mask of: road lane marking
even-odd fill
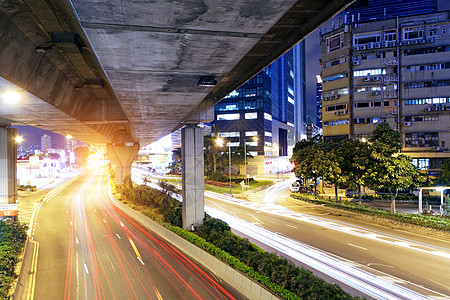
[[[121,239],[120,235],[118,234],[115,235],[120,239]]]
[[[298,227],[288,224],[285,225],[292,228],[298,229]]]
[[[69,211],[66,211],[67,214],[69,214]]]
[[[84,268],[86,273],[89,274],[89,272],[86,264],[84,264]]]
[[[146,265],[145,264],[139,256],[137,258],[141,263],[142,265]]]
[[[79,244],[79,241],[77,237],[76,238],[76,244]]]
[[[34,249],[31,263],[30,274],[31,274],[29,284],[30,288],[27,294],[27,300],[31,300],[34,299],[35,281],[36,281],[37,265],[39,247],[39,243],[35,241],[29,241],[34,245]]]
[[[94,211],[95,212],[97,212],[95,208]]]
[[[102,222],[107,223],[105,219],[102,220],[104,221]]]
[[[367,250],[369,249],[359,246],[349,243],[347,243],[348,245],[358,248],[365,250]]]

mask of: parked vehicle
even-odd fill
[[[303,186],[303,181],[299,179],[296,179],[290,186],[290,191],[294,193],[300,193],[298,192],[306,193],[307,191],[307,187],[305,186]]]
[[[356,195],[358,195],[358,191],[357,190],[347,189],[345,191],[345,196],[349,198],[351,198]],[[361,195],[365,195],[365,193],[361,192]]]

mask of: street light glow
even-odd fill
[[[11,104],[16,104],[20,101],[21,97],[21,93],[18,91],[5,91],[4,93],[3,91],[2,97],[4,101],[5,102]]]
[[[220,137],[216,139],[216,142],[217,146],[222,147],[224,144],[224,139]]]
[[[16,143],[18,143],[18,144],[22,142],[24,141],[22,140],[24,140],[22,136],[16,136],[15,139]]]
[[[69,133],[68,135],[67,133],[66,138],[68,140],[72,139],[72,137]]]

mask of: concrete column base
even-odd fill
[[[108,144],[106,148],[108,157],[109,157],[115,168],[115,176],[116,184],[123,184],[124,180],[127,176],[131,176],[131,166],[140,148],[140,145],[135,143],[133,146],[126,146],[122,144]]]
[[[204,211],[204,157],[203,150],[204,142],[203,129],[195,125],[188,125],[182,129],[182,185],[183,193],[182,212],[183,228],[190,231],[192,225],[196,226],[201,225],[205,214]]]
[[[17,130],[6,126],[0,126],[0,204],[16,204],[17,198],[17,145],[15,139],[17,135]],[[13,211],[6,209],[10,212],[6,215],[0,212],[0,219],[4,216],[11,216],[15,220],[17,220],[17,212],[14,208]]]

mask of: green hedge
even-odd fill
[[[3,221],[0,221],[0,299],[8,299],[8,293],[14,280],[17,276],[15,273],[15,266],[21,253],[27,237],[26,232],[28,228],[27,225],[16,222],[7,223]]]
[[[392,214],[388,211],[374,208],[359,208],[356,204],[352,203],[337,203],[325,200],[321,200],[309,198],[301,195],[291,194],[292,198],[307,202],[346,210],[379,217],[397,221],[405,223],[427,227],[444,231],[450,232],[450,219],[434,216],[430,216],[400,213]]]

